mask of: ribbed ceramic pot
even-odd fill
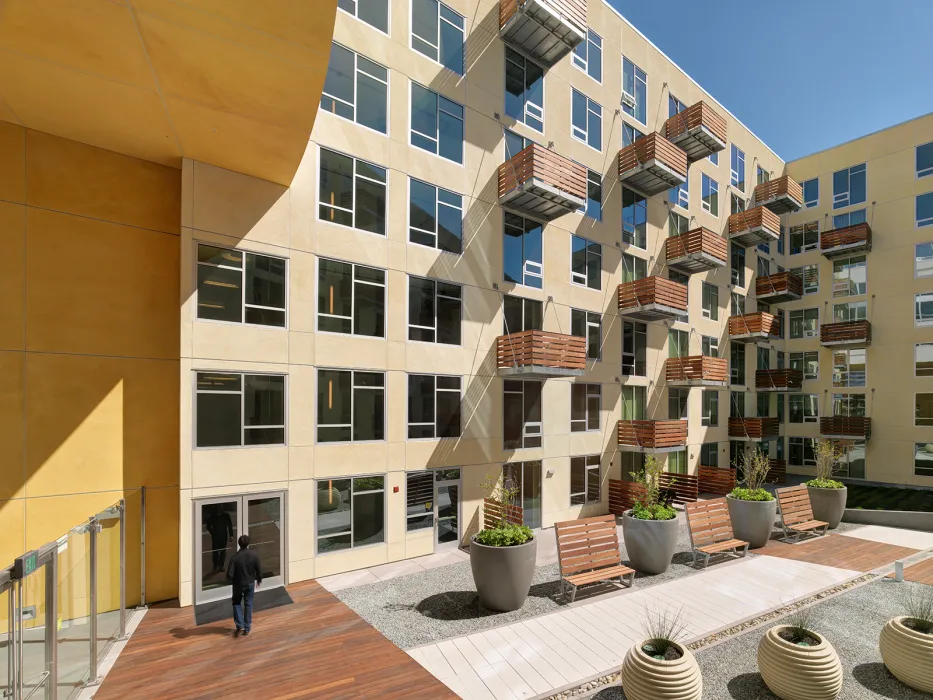
[[[701,700],[703,689],[702,678],[698,664],[691,652],[678,644],[673,644],[683,655],[677,660],[657,660],[642,652],[641,647],[647,642],[641,642],[630,648],[623,662],[621,676],[622,687],[628,700]]]
[[[888,621],[881,631],[879,642],[880,651],[884,664],[897,679],[914,689],[933,694],[933,635],[921,633],[904,626],[905,617],[897,617]]]
[[[806,647],[797,645],[780,638],[779,633],[790,628],[784,625],[770,628],[759,643],[757,655],[759,670],[765,683],[772,692],[783,700],[833,700],[838,697],[842,689],[843,679],[841,663],[833,646],[819,634],[810,631],[811,636],[819,641],[818,645]]]

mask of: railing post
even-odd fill
[[[58,700],[58,656],[57,652],[58,634],[58,549],[57,544],[53,543],[49,561],[45,564],[46,576],[46,649],[46,696],[47,700]]]
[[[141,507],[140,538],[140,606],[146,606],[146,508],[147,510],[146,495],[147,491],[145,486],[142,486],[140,495]]]
[[[120,608],[119,627],[117,639],[121,639],[125,638],[126,632],[126,526],[126,503],[125,499],[121,499],[119,503],[120,521],[119,520],[120,552]]]
[[[24,688],[23,670],[24,666],[24,631],[23,608],[24,599],[23,588],[23,579],[18,579],[16,585],[16,605],[15,624],[17,631],[16,671],[16,687],[14,691],[14,697],[18,700],[22,700]]]
[[[90,561],[89,580],[89,632],[90,642],[89,646],[90,658],[89,677],[88,684],[92,685],[98,683],[98,649],[97,639],[98,631],[97,608],[97,594],[98,574],[97,570],[98,546],[97,538],[98,530],[98,521],[96,516],[89,519],[88,524]]]
[[[16,622],[16,609],[17,611],[16,598],[18,586],[18,581],[13,581],[8,593],[8,617],[11,634],[7,648],[8,680],[10,684],[10,692],[14,700],[18,699],[18,683],[19,667],[17,663],[18,657],[18,628]]]

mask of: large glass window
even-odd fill
[[[645,134],[636,128],[623,121],[621,122],[622,136],[622,143],[623,147],[628,146],[634,143],[645,136]]]
[[[710,213],[714,216],[718,217],[719,213],[718,202],[718,183],[703,172],[702,177],[702,193],[701,206],[703,210]]]
[[[746,264],[745,266],[746,251],[744,247],[733,242],[730,243],[731,275],[731,284],[744,288],[746,283]]]
[[[933,393],[917,393],[915,400],[915,426],[933,426]]]
[[[866,201],[866,166],[865,163],[838,171],[833,174],[833,209],[838,209],[861,203]]]
[[[730,391],[730,418],[742,418],[746,417],[746,396],[744,392],[740,391]],[[734,464],[734,458],[732,461]]]
[[[770,181],[770,173],[759,165],[757,168],[757,184],[762,184],[766,182]]]
[[[867,267],[866,256],[862,255],[838,259],[833,261],[833,297],[841,297],[859,295],[864,295],[867,291]]]
[[[867,222],[867,210],[863,208],[840,214],[834,215],[832,222],[832,228],[835,229],[845,228]]]
[[[804,296],[811,294],[819,293],[819,264],[813,264],[791,269],[791,273],[801,279],[803,287],[803,292]]]
[[[457,163],[463,164],[464,120],[464,107],[416,83],[411,82],[411,145],[425,150]]]
[[[504,281],[541,289],[543,285],[543,253],[542,224],[532,219],[528,219],[509,212],[504,212]]]
[[[505,110],[507,115],[533,129],[543,133],[544,107],[544,69],[513,49],[506,47],[505,79]]]
[[[933,293],[921,293],[915,295],[915,326],[929,326],[933,325]]]
[[[645,420],[645,387],[639,386],[622,386],[622,391],[621,395],[622,401],[622,420]]]
[[[667,456],[667,467],[666,471],[671,474],[687,474],[687,462],[686,451],[679,451],[677,452],[670,452]]]
[[[643,124],[647,124],[647,76],[644,71],[623,55],[623,65],[622,88],[623,95],[622,104],[623,111]]]
[[[746,299],[744,295],[736,292],[731,292],[731,302],[730,315],[735,316],[744,315],[746,310]],[[761,306],[760,301],[758,306]]]
[[[933,445],[925,442],[923,443],[915,443],[915,448],[914,467],[916,476],[933,477]]]
[[[386,34],[389,34],[389,0],[338,0],[337,7]]]
[[[717,321],[719,317],[719,302],[718,287],[707,282],[702,282],[702,317]]]
[[[385,475],[375,475],[360,477],[317,480],[317,554],[323,554],[348,549],[383,543],[385,539]]]
[[[702,426],[706,426],[713,427],[718,426],[719,404],[719,392],[714,389],[704,389],[702,393]],[[709,463],[701,461],[701,465]]]
[[[819,200],[819,182],[818,178],[814,178],[801,183],[803,191],[804,204],[805,208],[810,208],[818,206]]]
[[[386,68],[336,43],[333,42],[321,99],[321,108],[384,134],[387,133],[388,85],[388,72]]]
[[[601,64],[602,60],[602,38],[591,29],[587,29],[587,39],[577,44],[573,51],[571,58],[571,64],[586,73],[597,82],[601,82],[602,68]]]
[[[646,376],[646,350],[647,346],[646,333],[646,326],[640,323],[623,321],[622,366],[622,375],[627,376]]]
[[[199,243],[197,269],[198,278],[197,317],[202,319],[271,326],[286,327],[286,259],[256,254]]]
[[[600,501],[600,454],[570,457],[570,505],[581,505]]]
[[[933,142],[916,146],[916,176],[920,178],[933,175]]]
[[[741,385],[745,384],[745,344],[734,342],[730,344],[730,383],[734,385]]]
[[[572,234],[571,239],[571,283],[597,290],[601,288],[601,245],[597,243]]]
[[[601,135],[602,113],[601,106],[576,89],[572,89],[571,112],[571,133],[573,137],[585,143],[596,150],[601,152]]]
[[[432,471],[406,472],[406,531],[410,532],[434,528],[434,489],[435,477]]]
[[[789,423],[816,423],[819,417],[818,406],[818,395],[814,394],[789,394]]]
[[[575,309],[571,309],[571,335],[585,338],[587,347],[587,359],[599,360],[601,355],[601,315],[597,312]]]
[[[504,414],[504,450],[539,447],[542,443],[542,408],[541,403],[542,381],[518,381],[510,380],[504,382],[503,410]]]
[[[673,358],[679,358],[689,356],[689,336],[688,332],[674,329],[668,329],[668,346],[669,352],[668,357]]]
[[[385,337],[386,274],[384,270],[319,257],[318,268],[318,304],[317,327],[319,331],[378,337]]]
[[[436,0],[412,0],[412,31],[411,44],[413,49],[460,75],[464,75],[464,18],[450,8]]]
[[[647,261],[643,259],[624,253],[623,252],[622,257],[621,280],[623,283],[630,282],[645,278],[647,275]]]
[[[669,117],[672,117],[686,110],[688,106],[685,104],[672,94],[669,93],[668,97],[669,111]]]
[[[865,417],[866,398],[864,394],[838,394],[834,393],[832,396],[832,416],[855,417]]]
[[[408,439],[429,438],[442,438],[459,437],[461,433],[461,377],[452,376],[408,374]]]
[[[794,437],[789,437],[789,463],[794,466],[807,467],[815,467],[815,450],[814,452],[815,440],[812,438]]]
[[[459,285],[422,278],[409,276],[408,323],[408,340],[444,344],[459,345],[461,341],[462,289]]]
[[[933,226],[933,192],[917,195],[916,200],[916,223],[917,227]]]
[[[409,179],[409,238],[410,242],[459,254],[462,249],[463,223],[463,199],[461,195],[415,179]]]
[[[587,202],[584,212],[586,216],[598,221],[602,221],[602,186],[600,173],[588,169],[587,186]]]
[[[711,336],[702,336],[702,355],[709,357],[719,357],[719,339]]]
[[[503,301],[504,322],[503,333],[508,334],[531,330],[543,330],[543,302],[510,295],[505,295]]]
[[[630,189],[622,186],[622,242],[628,244],[645,249],[647,244],[647,201],[645,197]]]
[[[915,244],[915,277],[928,277],[933,276],[933,242]]]
[[[859,302],[850,302],[833,305],[833,318],[834,322],[846,322],[862,320],[867,320],[867,301],[861,301]]]
[[[671,420],[687,420],[687,415],[689,389],[685,388],[676,388],[672,387],[668,389],[668,418]]]
[[[386,234],[386,193],[387,171],[383,168],[321,147],[320,153],[319,202],[319,219],[325,221],[381,235]]]
[[[682,184],[674,187],[669,190],[669,202],[674,205],[679,206],[685,209],[689,208],[689,187],[688,189],[689,178]]]
[[[731,185],[743,192],[745,191],[745,153],[734,144],[731,144],[731,170],[730,174],[731,180]]]
[[[196,373],[196,447],[231,447],[257,445],[285,445],[285,375],[250,374],[208,371]]]
[[[669,236],[678,236],[687,233],[689,230],[689,222],[688,218],[677,213],[673,210],[669,210],[668,215],[669,232],[668,233]]]
[[[318,369],[317,402],[317,439],[318,443],[331,442],[381,441],[385,439],[385,373],[378,372],[325,369]]]
[[[800,309],[790,311],[790,331],[789,335],[790,339],[811,338],[819,337],[819,308],[812,308],[810,309]]]
[[[819,221],[814,221],[803,224],[791,226],[789,233],[790,243],[790,254],[798,254],[810,250],[814,250],[818,248],[819,244]]]
[[[571,387],[571,432],[598,431],[600,427],[601,384],[589,384],[573,383]]]
[[[718,467],[718,443],[705,443],[701,445],[700,454],[700,458],[699,465],[708,466]]]
[[[933,343],[917,343],[915,346],[915,373],[917,377],[933,376]]]
[[[833,387],[866,387],[866,349],[834,349],[833,354]]]
[[[790,369],[802,371],[804,380],[817,379],[819,372],[819,355],[818,351],[807,351],[805,352],[791,352],[789,361]]]

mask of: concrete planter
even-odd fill
[[[480,544],[472,538],[470,544],[470,559],[473,578],[479,597],[480,604],[487,609],[500,612],[506,612],[516,610],[522,607],[527,597],[534,574],[537,542],[536,537],[525,544],[505,547],[493,547]]]
[[[748,542],[750,549],[764,547],[770,539],[775,523],[777,503],[776,499],[769,501],[746,501],[727,496],[727,503],[733,530],[735,538]]]
[[[623,537],[630,564],[636,571],[648,574],[660,574],[665,572],[669,567],[677,546],[679,523],[676,518],[669,520],[642,520],[630,516],[631,511],[627,511],[623,517]]]
[[[815,488],[808,485],[808,491],[813,512],[814,519],[829,523],[829,529],[835,529],[841,520],[844,513],[847,499],[847,488],[836,489],[826,488]]]
[[[840,694],[843,683],[842,667],[835,649],[825,638],[814,632],[809,633],[820,642],[810,647],[799,646],[783,639],[778,634],[789,627],[784,625],[770,628],[759,644],[757,654],[759,670],[765,683],[772,692],[783,700],[835,700]]]
[[[910,687],[922,692],[933,693],[933,635],[921,633],[904,626],[905,617],[898,617],[888,621],[881,631],[879,641],[880,652],[885,665],[896,678]]]
[[[657,660],[644,653],[641,649],[645,642],[641,642],[631,647],[624,659],[621,672],[621,683],[627,699],[632,700],[700,700],[703,690],[702,678],[698,664],[691,652],[678,644],[673,644],[682,654],[681,658],[674,660]]]

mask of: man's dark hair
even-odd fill
[[[250,543],[250,536],[243,534],[238,539],[238,543],[239,547],[244,549],[248,547]]]

